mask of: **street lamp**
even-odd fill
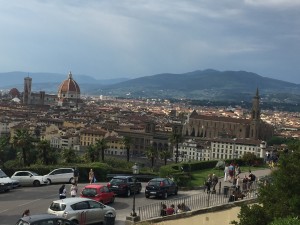
[[[134,189],[133,194],[134,192],[133,201],[133,207],[131,215],[132,217],[136,217],[137,215],[135,211],[135,202],[136,186],[136,175],[139,174],[139,167],[136,162],[135,164],[132,168],[133,173],[134,177]]]

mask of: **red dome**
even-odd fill
[[[16,97],[20,97],[20,93],[17,88],[13,88],[9,91],[9,95],[13,97],[13,98]]]
[[[80,94],[80,90],[79,85],[75,82],[77,81],[73,80],[71,72],[70,72],[68,76],[68,79],[62,82],[60,86],[59,87],[58,92],[59,96],[61,94],[71,93]]]

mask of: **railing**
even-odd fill
[[[138,207],[138,214],[140,217],[141,221],[147,220],[152,218],[161,217],[161,213],[162,205],[165,204],[168,208],[173,204],[176,210],[178,205],[183,203],[187,206],[192,210],[197,210],[207,208],[213,206],[217,206],[226,204],[232,201],[237,201],[241,199],[253,199],[257,197],[257,182],[247,183],[239,189],[242,189],[238,193],[236,187],[229,187],[225,186],[222,191],[219,189],[216,194],[214,194],[205,190],[199,190],[199,194],[166,200],[162,201],[152,204]]]

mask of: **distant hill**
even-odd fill
[[[186,99],[218,101],[251,101],[258,87],[262,98],[262,102],[279,102],[297,104],[300,102],[300,85],[270,78],[264,77],[254,73],[243,71],[220,71],[209,69],[207,70],[201,70],[180,74],[174,74],[168,73],[146,76],[130,80],[125,78],[119,79],[98,80],[90,76],[84,75],[74,75],[74,78],[79,85],[81,89],[82,94],[105,95],[120,97],[143,98],[159,98]],[[32,79],[32,87],[33,91],[38,91],[43,90],[50,93],[56,93],[59,85],[63,80],[67,79],[67,75],[50,73],[30,73],[29,75]],[[0,73],[0,88],[10,88],[15,87],[22,91],[24,78],[29,74],[22,72],[12,72],[10,73]]]
[[[260,76],[260,75],[254,73],[242,71],[225,71],[223,72],[210,69],[208,70],[200,70],[192,72],[180,74],[172,74],[168,73],[142,77],[103,87],[100,94],[106,94],[110,93],[110,95],[121,96],[162,98],[191,99],[202,99],[220,101],[250,101],[255,93],[257,87],[260,91],[260,92],[266,99],[275,101],[281,99],[278,101],[297,102],[300,98],[300,85]]]
[[[57,92],[57,90],[62,81],[66,80],[68,78],[68,74],[46,73],[33,73],[19,72],[17,71],[15,72],[0,73],[0,88],[5,89],[10,89],[14,87],[18,88],[20,92],[23,90],[24,78],[28,76],[32,78],[32,91],[39,91],[41,90],[52,93],[53,92]],[[80,86],[82,91],[86,93],[91,89],[96,90],[103,86],[121,82],[128,80],[127,78],[108,79],[98,80],[90,76],[86,75],[81,75],[73,74],[74,79]]]

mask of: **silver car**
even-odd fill
[[[48,184],[48,180],[44,178],[45,177],[37,174],[37,173],[30,171],[16,171],[11,177],[12,180],[17,180],[21,186],[37,186],[44,185]]]
[[[86,198],[68,198],[64,199],[53,201],[48,209],[47,213],[56,215],[70,220],[76,224],[85,224],[104,223],[106,217],[114,218],[116,217],[116,213],[115,209],[109,206],[103,204],[99,202]]]
[[[55,169],[48,174],[43,176],[47,179],[49,183],[49,184],[54,183],[73,183],[74,179],[74,169],[72,168],[57,168],[59,169]]]

